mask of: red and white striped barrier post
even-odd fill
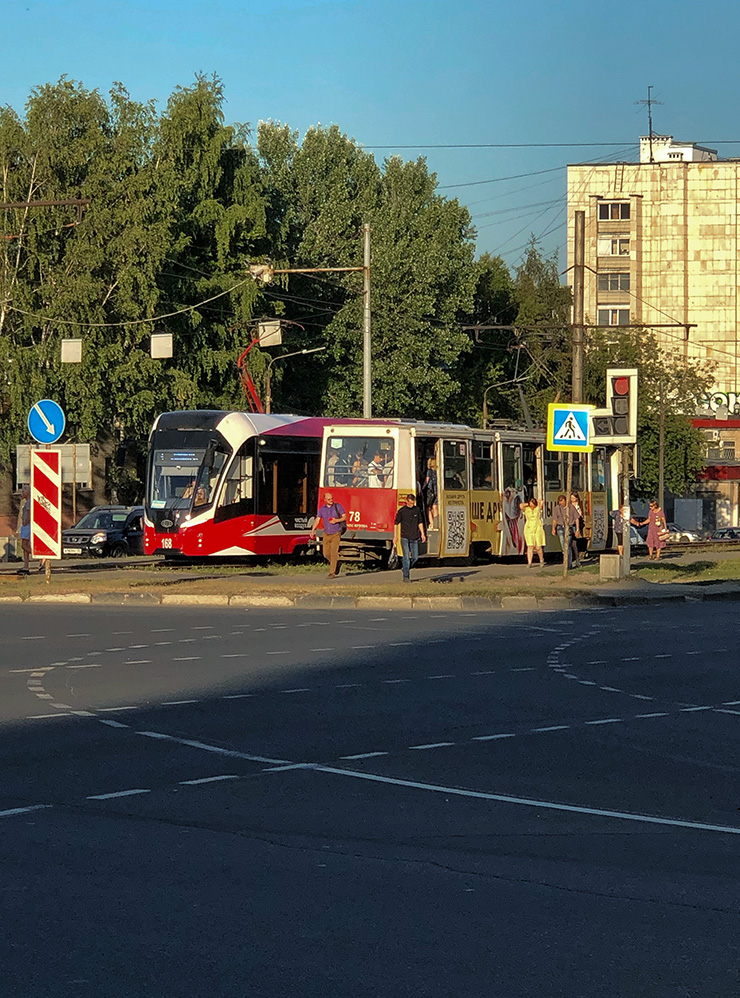
[[[61,452],[57,450],[42,450],[34,449],[31,453],[31,549],[32,557],[46,560],[47,580],[50,574],[50,559],[60,559],[62,555],[61,530],[62,524],[62,491]]]

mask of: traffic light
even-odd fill
[[[606,373],[606,408],[594,410],[592,414],[592,437],[594,443],[610,444],[631,443],[636,442],[637,418],[637,369],[608,369]]]

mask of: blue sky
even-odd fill
[[[612,9],[581,0],[565,4],[463,0],[376,0],[336,3],[331,0],[118,0],[3,0],[4,44],[0,101],[22,112],[32,87],[67,76],[104,93],[119,80],[137,100],[155,99],[161,109],[175,86],[191,84],[196,72],[217,73],[225,83],[227,122],[284,121],[302,134],[311,124],[335,124],[381,159],[395,150],[408,159],[423,154],[438,177],[440,192],[468,203],[478,230],[478,251],[499,252],[515,268],[531,232],[540,238],[547,254],[558,248],[564,269],[565,164],[590,160],[635,159],[638,136],[647,132],[646,110],[635,105],[653,85],[655,130],[685,140],[716,144],[722,157],[740,156],[740,127],[735,110],[740,68],[737,53],[740,7],[729,0],[705,3],[627,0]],[[543,143],[545,148],[434,149],[424,146],[486,144]],[[575,143],[621,143],[617,146],[577,147]]]

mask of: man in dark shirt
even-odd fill
[[[400,538],[402,553],[402,560],[403,582],[410,582],[410,568],[418,561],[419,551],[419,540],[426,541],[426,535],[423,516],[416,503],[416,497],[412,494],[408,494],[404,505],[398,509],[395,520],[395,542],[397,547]]]

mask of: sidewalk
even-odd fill
[[[288,566],[190,566],[162,569],[147,558],[97,564],[91,571],[81,564],[63,563],[75,570],[53,572],[49,585],[41,573],[18,577],[14,565],[4,565],[0,571],[0,603],[76,603],[120,605],[199,605],[318,609],[372,609],[493,611],[570,610],[587,607],[610,607],[672,601],[740,600],[740,554],[736,552],[700,552],[672,550],[658,566],[643,557],[633,559],[633,570],[648,567],[661,581],[633,578],[606,583],[599,582],[597,557],[563,577],[562,564],[554,562],[530,568],[523,562],[495,563],[462,567],[446,566],[414,567],[410,586],[401,584],[401,571],[358,570],[346,565],[337,580],[329,580],[322,565],[292,569]],[[729,562],[724,573],[733,577],[719,581],[664,581],[680,570],[689,573],[692,565]]]

